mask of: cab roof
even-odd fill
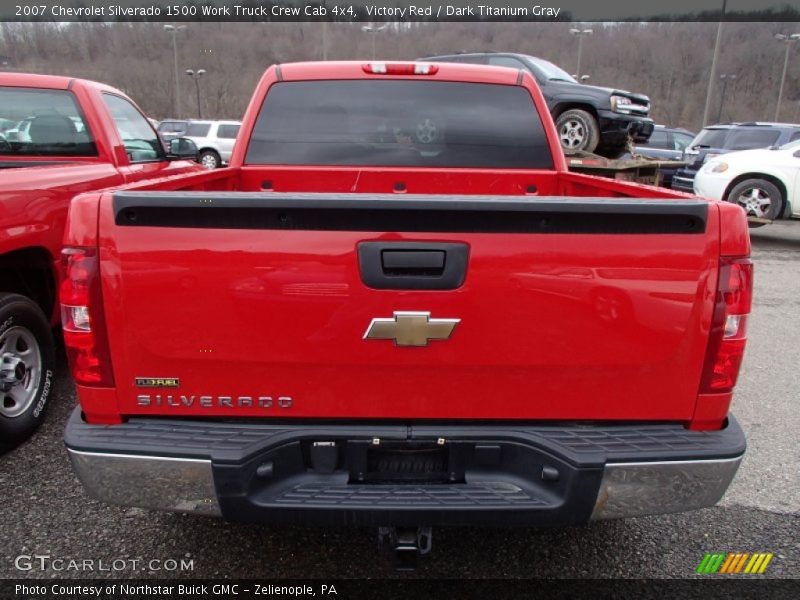
[[[279,78],[288,81],[347,79],[400,79],[453,81],[477,83],[488,83],[514,85],[521,82],[520,69],[504,67],[431,61],[393,61],[371,60],[367,61],[336,61],[285,63],[275,66],[279,73]],[[409,66],[417,64],[432,64],[438,67],[437,72],[432,74],[401,75],[370,73],[365,71],[364,66],[376,63]]]
[[[0,86],[37,88],[42,89],[65,90],[73,88],[76,84],[95,88],[99,90],[110,91],[121,93],[116,89],[101,83],[92,81],[65,76],[34,74],[13,72],[2,72],[0,75]]]

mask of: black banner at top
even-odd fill
[[[635,0],[443,0],[137,0],[3,0],[0,4],[0,21],[57,22],[80,21],[118,22],[127,21],[291,22],[310,21],[370,22],[455,21],[514,21],[518,22],[551,21],[583,22],[608,21],[800,21],[800,0]]]

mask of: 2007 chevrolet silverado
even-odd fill
[[[43,420],[52,382],[55,355],[50,327],[59,321],[57,293],[61,247],[69,202],[76,194],[200,169],[197,165],[166,152],[154,129],[132,101],[118,90],[99,83],[66,77],[0,72],[0,121],[16,125],[0,131],[0,453],[25,440]],[[186,152],[184,158],[194,158],[194,152]],[[174,143],[176,149],[186,141]]]
[[[72,203],[63,257],[66,276],[61,293],[65,337],[81,404],[69,420],[65,441],[76,472],[91,495],[113,503],[224,516],[227,520],[377,525],[400,556],[427,551],[433,524],[540,525],[689,510],[714,505],[728,488],[746,448],[743,432],[728,411],[743,352],[752,288],[749,236],[744,212],[733,204],[701,200],[681,193],[568,172],[546,104],[531,75],[523,70],[443,63],[345,63],[289,63],[267,69],[246,114],[229,168],[79,196]]]

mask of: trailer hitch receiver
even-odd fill
[[[390,558],[395,569],[399,571],[412,571],[416,569],[419,557],[430,553],[432,546],[432,531],[430,527],[380,527],[378,531],[378,541],[380,549]]]

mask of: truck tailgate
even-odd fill
[[[712,313],[719,250],[717,208],[700,200],[331,194],[121,192],[103,197],[100,212],[100,253],[105,313],[120,413],[236,417],[371,419],[689,420],[694,409]]]

